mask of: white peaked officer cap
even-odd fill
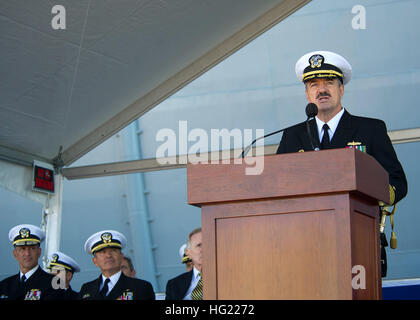
[[[179,255],[181,259],[185,256],[185,251],[187,246],[188,245],[184,244],[180,247],[179,251]]]
[[[350,81],[352,74],[352,68],[348,61],[340,55],[329,51],[313,51],[302,56],[296,63],[295,70],[298,79],[303,82],[316,78],[339,78],[344,85]]]
[[[40,228],[36,226],[29,224],[23,224],[13,227],[9,232],[9,239],[13,246],[17,246],[32,245],[40,244],[45,238],[45,232]]]
[[[181,259],[181,262],[184,264],[188,262],[192,261],[190,257],[185,253],[186,247],[187,249],[187,244],[183,244],[180,248],[179,250],[179,254]]]
[[[84,246],[86,252],[93,255],[96,252],[107,247],[114,247],[122,249],[126,246],[127,241],[124,235],[117,231],[113,230],[104,230],[96,233],[89,237]]]
[[[80,267],[76,261],[70,257],[63,253],[59,251],[56,251],[49,255],[48,259],[49,263],[48,268],[51,269],[54,267],[60,267],[70,271],[74,273],[76,272],[80,272]]]

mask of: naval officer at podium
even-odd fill
[[[316,117],[309,121],[311,137],[307,133],[306,121],[284,131],[278,150],[278,154],[313,150],[314,143],[321,149],[330,149],[351,147],[367,153],[375,158],[389,174],[389,186],[390,196],[389,205],[394,205],[407,195],[407,179],[388,135],[386,125],[382,120],[351,115],[342,105],[341,100],[344,94],[344,86],[350,81],[352,74],[352,68],[348,61],[340,55],[329,51],[314,51],[304,55],[297,61],[295,69],[298,79],[304,83],[307,102],[316,104],[318,108],[318,113]],[[384,247],[388,245],[385,238],[381,233],[382,259],[382,276],[386,276],[386,259]]]

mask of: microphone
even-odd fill
[[[309,103],[306,107],[306,113],[308,117],[306,121],[307,123],[307,127],[309,136],[311,140],[311,144],[314,150],[319,150],[319,148],[314,148],[313,144],[312,137],[309,131],[309,124],[308,122],[310,118],[316,116],[318,112],[318,109],[315,103]],[[258,138],[252,141],[252,143],[245,148],[241,154],[240,158],[244,158],[245,156],[249,151],[253,144],[259,140],[270,136],[284,131],[296,125],[292,125],[292,126],[287,127],[268,134]]]
[[[306,107],[305,111],[307,116],[306,124],[308,136],[310,140],[311,144],[313,150],[318,151],[320,150],[317,142],[315,141],[314,140],[312,135],[310,131],[309,122],[310,118],[314,118],[318,113],[318,109],[316,104],[312,103],[309,103]]]
[[[318,109],[316,104],[314,103],[309,103],[306,107],[305,111],[308,118],[310,118],[315,117],[318,113]]]

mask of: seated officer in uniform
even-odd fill
[[[50,273],[58,277],[59,277],[57,283],[64,291],[65,289],[63,297],[66,300],[78,300],[78,293],[73,290],[70,285],[74,273],[80,272],[80,268],[77,262],[70,257],[63,253],[59,251],[54,251],[48,258],[49,263],[48,266]]]
[[[121,250],[125,247],[126,239],[124,235],[114,230],[104,230],[94,234],[85,242],[85,251],[89,254],[93,255],[92,261],[101,271],[101,275],[96,279],[90,282],[83,284],[78,297],[83,300],[154,300],[155,296],[152,285],[148,282],[143,280],[128,277],[122,273],[121,268],[122,261],[124,256]]]
[[[189,235],[185,252],[190,259],[192,260],[193,266],[192,270],[181,274],[167,282],[165,300],[203,300],[203,293],[202,266],[202,232],[200,227],[192,231]]]
[[[304,55],[297,61],[295,69],[298,79],[304,83],[307,102],[316,104],[318,108],[318,113],[314,120],[309,121],[313,142],[310,141],[305,122],[296,125],[284,131],[277,153],[286,153],[308,151],[312,150],[312,144],[317,145],[321,149],[347,148],[349,147],[356,148],[374,157],[389,174],[389,184],[390,196],[389,205],[394,205],[407,195],[407,179],[388,135],[386,125],[382,120],[351,115],[342,105],[341,100],[344,94],[344,86],[351,80],[352,69],[348,61],[343,57],[335,53],[327,51],[315,51]],[[382,275],[386,276],[386,257],[383,247],[387,245],[385,237],[381,233],[383,271]]]
[[[58,288],[54,289],[52,285],[53,280],[53,276],[41,269],[38,263],[39,258],[41,255],[41,249],[40,245],[45,237],[45,233],[38,227],[28,224],[23,224],[13,227],[9,232],[9,239],[14,247],[13,254],[19,265],[20,273],[7,278],[0,282],[0,298],[12,300],[60,300],[63,296],[63,290]]]
[[[186,270],[188,272],[192,270],[193,268],[193,264],[191,258],[187,255],[186,251],[187,247],[187,244],[183,244],[180,248],[179,251],[179,255],[181,259],[182,264],[185,264]]]
[[[136,271],[135,269],[132,261],[129,257],[125,256],[124,257],[122,261],[121,268],[121,269],[124,274],[129,277],[134,278],[136,277]]]

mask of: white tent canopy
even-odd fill
[[[68,166],[99,144],[222,60],[277,23],[304,5],[309,0],[211,0],[178,0],[174,1],[152,0],[128,0],[122,1],[102,0],[60,1],[64,8],[66,29],[54,29],[51,22],[56,15],[51,9],[56,5],[55,1],[0,0],[0,43],[1,49],[0,70],[2,77],[0,84],[0,159],[29,166],[34,159],[53,163],[62,146],[61,166]]]
[[[265,31],[300,8],[310,0],[135,0],[62,0],[58,9],[55,1],[0,0],[0,117],[0,186],[43,204],[42,225],[47,234],[44,259],[60,246],[63,177],[60,170],[56,176],[56,193],[52,196],[31,191],[31,167],[34,160],[49,162],[60,168],[68,166],[114,134]],[[64,29],[56,29],[58,20],[60,24]]]

